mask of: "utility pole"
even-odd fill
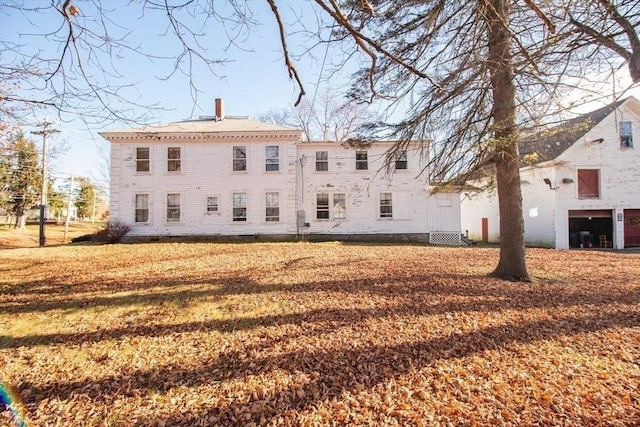
[[[43,135],[42,168],[42,177],[41,200],[40,210],[39,229],[39,246],[45,246],[46,241],[45,234],[45,213],[47,201],[47,188],[48,184],[47,179],[47,157],[48,151],[47,138],[49,134],[61,132],[59,130],[50,128],[48,127],[54,123],[50,122],[45,119],[37,126],[41,126],[44,130],[37,131],[33,131],[30,133],[37,135]]]
[[[67,208],[65,224],[63,240],[66,242],[67,238],[67,234],[69,226],[71,210],[72,198],[72,191],[74,179],[74,175],[71,175],[68,194]]]
[[[96,195],[97,191],[96,186],[94,186],[92,187],[93,193],[93,197],[92,216],[91,222],[93,225],[95,221],[96,205]]]

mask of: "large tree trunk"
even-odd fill
[[[509,0],[479,0],[485,5],[484,14],[488,29],[488,59],[490,70],[493,101],[494,136],[496,141],[495,159],[500,221],[500,257],[498,265],[491,275],[511,280],[522,281],[530,281],[526,266],[524,240],[524,224],[522,206],[521,181],[519,171],[514,76],[510,46],[511,36],[509,29]]]
[[[15,211],[16,217],[14,228],[17,229],[21,229],[21,230],[26,228],[25,214],[24,209],[24,200],[25,196],[23,194],[22,196],[22,201],[18,202],[15,207]]]

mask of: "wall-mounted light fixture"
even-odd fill
[[[591,141],[586,142],[587,147],[588,146],[598,144],[600,144],[604,142],[604,140],[603,138],[599,138]]]
[[[549,178],[545,178],[543,179],[545,183],[546,184],[547,184],[551,190],[557,190],[558,187],[553,187],[551,182]]]
[[[563,178],[562,183],[565,184],[569,184],[574,183],[574,180],[571,178]]]

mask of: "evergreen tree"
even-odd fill
[[[31,140],[25,138],[24,133],[15,134],[3,148],[2,164],[0,168],[0,175],[3,191],[7,198],[6,203],[8,210],[16,216],[15,228],[24,228],[26,221],[26,211],[38,203],[40,195],[40,188],[42,180],[40,162],[36,144]]]

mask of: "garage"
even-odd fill
[[[624,243],[625,247],[640,247],[640,209],[624,209]]]
[[[569,243],[571,248],[581,248],[600,247],[600,236],[606,236],[606,240],[612,243],[613,233],[613,210],[569,210],[568,214],[569,226]]]

